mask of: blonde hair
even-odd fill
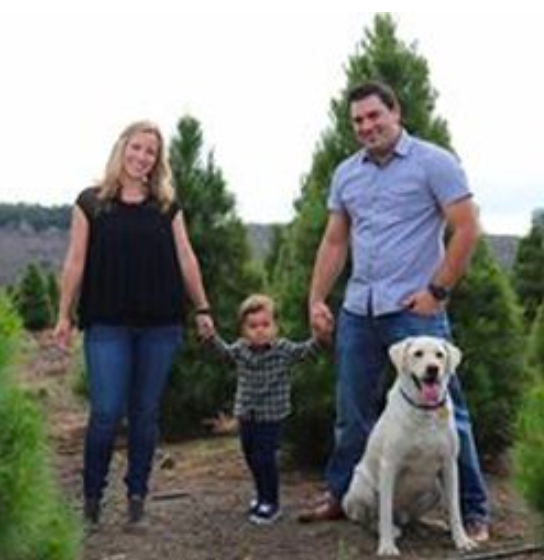
[[[135,121],[124,129],[113,146],[101,181],[98,197],[102,200],[111,200],[116,196],[120,188],[119,180],[122,170],[124,152],[129,141],[136,133],[151,133],[158,139],[158,148],[157,159],[147,179],[147,184],[150,196],[159,203],[161,209],[165,210],[170,206],[176,196],[172,184],[172,173],[167,159],[163,136],[158,126],[150,121]]]
[[[270,296],[263,294],[252,294],[242,302],[239,308],[238,317],[240,324],[243,324],[247,316],[254,313],[264,310],[269,311],[275,320],[275,312],[276,310],[274,301]]]

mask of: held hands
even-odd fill
[[[215,327],[213,319],[209,311],[205,312],[207,313],[197,312],[195,316],[195,322],[196,326],[197,334],[200,339],[205,341],[211,338],[215,333]]]
[[[329,307],[323,302],[315,302],[310,305],[310,311],[309,309],[310,316],[309,318],[313,336],[318,340],[325,343],[330,343],[332,338],[332,333],[334,329],[334,317]]]

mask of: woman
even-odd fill
[[[78,299],[77,322],[84,332],[84,349],[90,388],[90,413],[85,442],[84,465],[84,516],[90,523],[98,523],[117,429],[125,414],[128,418],[128,461],[126,477],[129,523],[140,523],[144,517],[144,504],[157,441],[159,404],[174,356],[181,343],[182,304],[185,290],[195,308],[197,332],[202,337],[210,337],[214,329],[198,263],[189,240],[181,211],[175,199],[162,136],[156,125],[146,121],[133,123],[124,130],[113,147],[100,185],[83,190],[77,199],[73,212],[70,242],[63,270],[58,320],[55,331],[56,339],[61,346],[68,346],[71,338],[73,310]]]

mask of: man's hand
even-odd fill
[[[329,307],[323,302],[313,302],[310,307],[310,323],[312,331],[314,337],[321,341],[329,342],[332,337],[332,333],[334,329],[334,317]]]
[[[408,310],[420,315],[431,315],[435,314],[444,308],[445,304],[436,300],[434,296],[426,289],[417,292],[405,299],[403,303]]]

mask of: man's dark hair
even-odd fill
[[[351,89],[348,95],[347,101],[349,107],[353,103],[364,99],[375,94],[390,110],[400,107],[397,97],[391,87],[384,83],[376,81],[370,81],[359,85],[358,85]]]

